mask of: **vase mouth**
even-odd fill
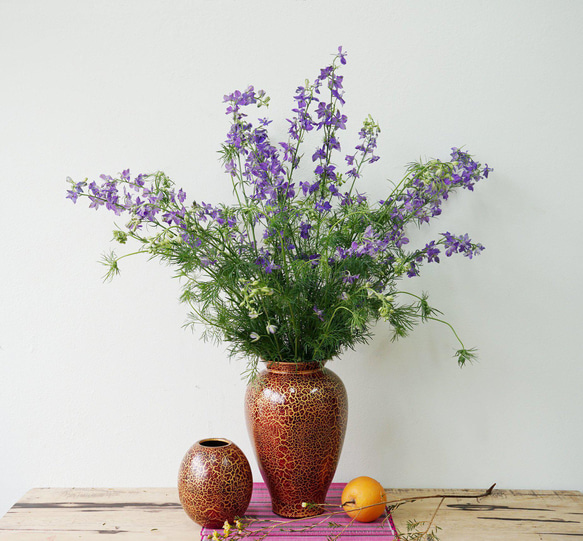
[[[232,444],[232,441],[222,438],[205,438],[196,443],[201,446],[207,448],[220,448],[228,446]]]
[[[273,372],[289,373],[300,372],[312,372],[321,370],[327,361],[313,361],[291,362],[269,361],[265,361],[268,371]]]

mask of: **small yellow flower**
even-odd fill
[[[240,520],[236,520],[235,524],[238,531],[242,531],[243,529],[243,525]]]
[[[229,536],[229,531],[230,533],[231,526],[227,520],[226,520],[223,525],[224,535],[225,538]]]

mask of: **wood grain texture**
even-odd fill
[[[38,488],[30,491],[0,519],[0,541],[56,541],[112,539],[116,541],[148,540],[197,541],[200,537],[200,527],[190,520],[180,506],[177,488],[128,488],[110,489],[88,488]],[[435,524],[441,527],[440,541],[570,541],[583,540],[583,493],[574,491],[527,491],[495,490],[492,495],[481,500],[449,498],[443,501],[435,518]],[[408,520],[429,521],[439,503],[440,499],[426,499],[404,505],[393,514],[398,529],[404,530]],[[388,500],[432,494],[475,494],[475,491],[388,489]]]
[[[440,527],[439,537],[441,541],[554,541],[583,539],[583,493],[575,491],[548,491],[494,490],[491,495],[480,500],[449,498],[443,500],[436,515],[434,523]],[[395,511],[393,516],[397,529],[404,531],[408,520],[429,521],[440,503],[440,499],[428,499],[406,504]],[[481,491],[459,490],[388,490],[388,500],[432,494],[475,494]]]
[[[30,491],[10,509],[0,521],[0,541],[55,541],[111,539],[117,541],[142,540],[156,540],[195,541],[200,538],[200,527],[191,520],[183,510],[179,501],[177,488],[121,488],[111,489],[89,488],[37,488]]]

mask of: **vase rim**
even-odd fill
[[[206,448],[223,448],[233,444],[231,441],[225,438],[205,438],[198,441],[196,444]]]
[[[269,361],[264,361],[268,370],[272,372],[292,373],[297,372],[312,372],[321,370],[327,361],[313,361],[291,362]]]

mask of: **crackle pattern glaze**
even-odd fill
[[[302,502],[323,503],[337,466],[346,430],[348,407],[346,390],[340,378],[330,370],[315,363],[270,363],[248,387],[245,400],[247,424],[261,473],[271,495],[273,511],[280,516],[294,518],[310,516],[323,512],[322,508],[302,508]]]
[[[221,527],[227,519],[231,524],[236,516],[243,516],[249,504],[252,493],[252,473],[248,462],[242,451],[231,441],[224,439],[205,439],[196,443],[188,450],[183,459],[179,470],[178,485],[180,501],[185,511],[191,519],[201,525],[213,528]]]

